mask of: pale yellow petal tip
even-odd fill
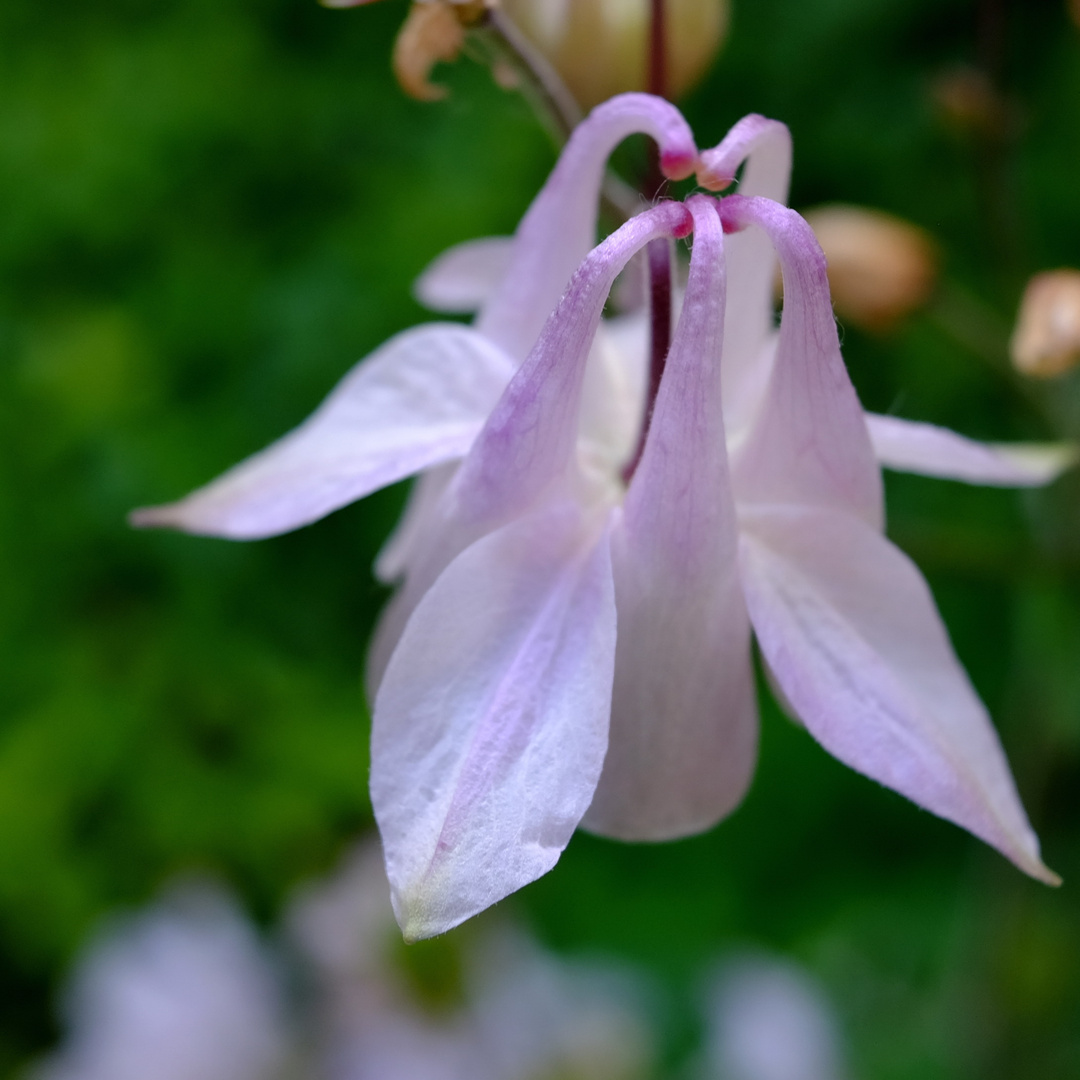
[[[428,883],[423,879],[418,883],[414,882],[406,887],[396,887],[391,881],[390,890],[391,905],[405,943],[412,944],[434,937],[448,930],[454,923],[447,925],[445,919],[440,920],[437,915],[438,905],[431,902],[432,892]]]
[[[1080,463],[1080,444],[1072,442],[1058,443],[1030,443],[996,444],[996,448],[1006,457],[1022,467],[1029,470],[1032,476],[1045,483],[1051,482],[1062,474]]]
[[[177,523],[177,516],[175,510],[175,504],[165,504],[165,505],[137,508],[129,512],[127,519],[129,526],[139,529],[169,527],[175,527]]]
[[[1063,884],[1063,878],[1044,864],[1037,848],[1031,853],[1025,852],[1023,856],[1014,860],[1018,868],[1034,879],[1046,885],[1057,888]]]
[[[1055,888],[1063,885],[1063,878],[1058,874],[1040,862],[1034,867],[1024,867],[1025,872],[1030,876],[1044,884]]]

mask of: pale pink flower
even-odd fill
[[[1061,468],[1051,449],[1035,460],[971,442],[941,428],[864,415],[842,364],[821,251],[805,221],[784,206],[791,146],[783,125],[749,116],[715,149],[698,156],[685,124],[670,104],[629,94],[597,109],[573,136],[556,170],[523,220],[490,296],[485,282],[497,244],[458,250],[423,280],[422,293],[454,292],[484,301],[474,328],[439,324],[405,332],[352,372],[314,416],[294,433],[180,503],[139,513],[135,521],[233,537],[267,536],[306,523],[375,488],[427,468],[380,570],[405,579],[377,634],[371,665],[375,697],[371,786],[399,922],[410,939],[444,931],[551,869],[579,823],[600,834],[630,839],[666,839],[706,829],[738,805],[752,776],[757,746],[757,713],[749,649],[751,626],[780,693],[817,740],[842,761],[992,843],[1028,873],[1049,881],[992,724],[953,653],[925,583],[913,565],[884,538],[879,459],[890,466],[984,482],[1041,483]],[[625,482],[645,410],[644,335],[633,324],[600,321],[614,279],[648,242],[692,233],[693,249],[682,306],[639,463]],[[635,129],[655,135],[667,173],[722,189],[746,162],[739,195],[662,203],[635,216],[588,254],[604,162],[616,141]],[[773,325],[770,289],[778,254],[786,299],[778,332]]]

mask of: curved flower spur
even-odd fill
[[[428,468],[383,566],[405,577],[375,643],[372,792],[399,921],[409,939],[443,932],[552,868],[577,825],[625,839],[664,839],[706,829],[738,804],[750,780],[756,755],[757,721],[749,647],[751,623],[777,686],[811,733],[837,758],[990,842],[1028,873],[1050,883],[993,728],[951,648],[922,575],[883,535],[879,458],[919,471],[999,483],[1040,483],[1061,467],[1052,450],[1016,455],[925,425],[867,421],[842,364],[821,251],[804,221],[784,206],[791,147],[783,125],[750,116],[700,159],[680,114],[659,99],[630,94],[598,108],[576,133],[508,248],[491,240],[444,256],[422,288],[482,302],[475,329],[439,323],[400,334],[350,374],[315,415],[291,435],[178,504],[137,512],[135,522],[234,537],[266,536],[299,526],[408,473]],[[645,243],[692,232],[694,240],[686,290],[639,460],[626,482],[645,413],[645,327],[633,319],[601,321],[602,307],[616,275]],[[588,255],[604,161],[616,142],[634,129],[652,133],[671,176],[697,169],[703,185],[722,189],[746,160],[740,195],[662,203],[635,216]],[[778,332],[770,315],[774,247],[784,275],[785,302]],[[493,292],[484,280],[499,260],[506,266]]]

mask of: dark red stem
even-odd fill
[[[650,314],[650,346],[649,379],[643,420],[638,442],[633,455],[623,471],[623,479],[628,484],[642,455],[671,340],[672,326],[672,267],[670,242],[666,239],[650,241],[647,248]],[[667,89],[667,57],[665,0],[651,0],[651,16],[648,55],[647,87],[650,93],[664,97]],[[660,169],[658,149],[654,146],[650,154],[648,171],[643,184],[643,194],[652,201],[659,195],[665,181]]]
[[[633,455],[623,470],[623,481],[628,484],[641,459],[670,345],[672,329],[672,266],[670,240],[659,239],[650,242],[646,248],[648,264],[650,319],[650,347],[648,381],[645,409],[638,441]]]

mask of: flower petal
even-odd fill
[[[905,420],[894,417],[867,413],[866,418],[872,443],[879,462],[886,468],[976,484],[1006,486],[1039,486],[1050,482],[1080,459],[1080,449],[1074,443],[988,444],[968,439],[948,429],[931,424]]]
[[[584,824],[591,830],[625,839],[665,839],[697,832],[714,824],[742,799],[756,759],[757,713],[749,653],[749,623],[737,573],[737,526],[728,473],[721,402],[720,350],[724,311],[723,232],[710,200],[698,197],[688,201],[695,220],[693,252],[682,313],[670,349],[644,450],[627,493],[623,515],[612,541],[619,628],[609,747],[600,783]]]
[[[413,613],[376,698],[373,726],[371,792],[384,846],[395,911],[407,939],[413,940],[444,932],[548,871],[556,863],[592,797],[606,748],[616,628],[608,533],[585,521],[577,507],[563,501],[504,527],[468,548],[446,570]]]
[[[740,556],[746,600],[761,650],[788,700],[816,739],[840,761],[899,792],[926,809],[965,828],[997,848],[1029,875],[1052,884],[1059,880],[1040,860],[1038,841],[1027,820],[994,728],[952,649],[925,581],[909,559],[871,527],[848,514],[807,508],[759,509],[745,514]]]
[[[664,174],[678,180],[691,174],[698,155],[691,130],[679,111],[661,98],[635,93],[620,95],[595,108],[573,132],[545,186],[536,197],[516,231],[511,263],[497,290],[479,316],[476,327],[516,358],[525,359],[579,264],[595,244],[599,197],[607,159],[618,144],[629,135],[642,132],[657,140]]]
[[[403,578],[411,565],[417,560],[433,530],[437,528],[439,502],[460,465],[454,461],[429,468],[416,477],[401,516],[376,558],[373,569],[375,577],[384,584],[391,584]]]
[[[134,511],[130,519],[135,526],[168,526],[195,533],[245,539],[268,537],[305,525],[367,494],[432,465],[464,455],[511,376],[513,365],[508,357],[474,330],[455,324],[429,324],[399,334],[354,368],[339,384],[317,411],[296,430],[177,503]]]
[[[728,291],[723,353],[724,407],[729,439],[739,438],[751,420],[767,381],[772,359],[770,343],[773,336],[773,299],[776,258],[770,238],[758,228],[750,228],[727,238]],[[736,123],[718,146],[702,153],[698,179],[704,186],[717,190],[728,186],[745,163],[738,190],[742,196],[760,196],[785,205],[787,201],[791,169],[792,149],[790,132],[784,124],[752,113]]]
[[[755,505],[788,503],[826,506],[851,512],[880,527],[883,517],[881,478],[860,405],[842,360],[830,298],[824,257],[810,227],[797,213],[767,199],[730,196],[719,203],[725,227],[760,226],[777,249],[783,274],[785,297],[775,360],[763,402],[744,441],[732,455],[732,473],[737,502]]]
[[[374,691],[409,615],[435,580],[458,554],[483,535],[526,513],[558,482],[581,483],[576,454],[586,362],[593,345],[605,300],[614,280],[630,258],[653,238],[689,232],[692,216],[682,204],[666,202],[641,213],[620,227],[586,257],[525,363],[518,370],[432,514],[428,541],[414,552],[406,581],[384,613],[369,654],[367,673],[369,690]]]
[[[476,312],[492,296],[509,267],[513,246],[513,238],[497,236],[481,238],[458,244],[444,251],[429,264],[414,284],[414,294],[421,304],[436,312],[459,314]]]
[[[667,201],[636,215],[590,252],[578,268],[555,311],[551,314],[529,356],[500,399],[462,465],[456,488],[460,502],[469,504],[469,514],[479,517],[519,513],[572,464],[577,440],[586,363],[599,326],[603,305],[614,281],[631,257],[651,240],[665,236],[686,235],[691,226],[691,217],[684,205]]]

